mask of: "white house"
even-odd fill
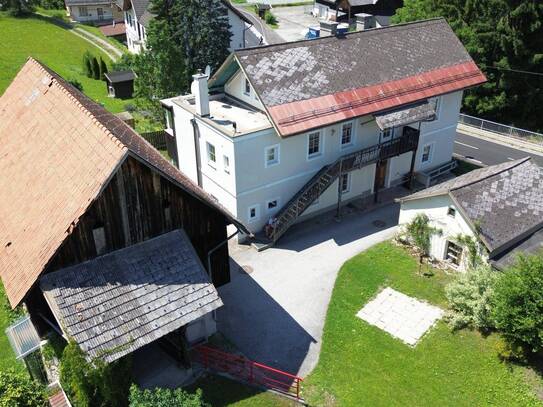
[[[399,224],[404,225],[409,223],[419,214],[423,213],[427,215],[432,226],[441,230],[441,234],[434,234],[431,239],[430,255],[435,259],[448,262],[453,268],[464,270],[468,263],[468,253],[458,236],[469,237],[475,242],[479,240],[480,257],[500,269],[505,267],[513,262],[517,252],[532,253],[543,249],[543,170],[527,158],[476,170],[445,182],[400,199],[401,205]]]
[[[149,10],[150,0],[117,0],[118,6],[123,10],[126,29],[127,45],[130,52],[134,53],[138,53],[145,48],[145,44],[147,37],[147,30],[154,15]],[[230,29],[232,34],[229,51],[249,46],[259,45],[260,38],[256,36],[251,22],[227,0],[221,0],[227,10]]]
[[[68,16],[73,20],[79,22],[96,22],[96,23],[112,21],[113,20],[118,21],[123,19],[123,14],[115,4],[110,0],[65,0],[65,4]]]
[[[261,231],[268,221],[274,225],[268,236],[275,240],[293,223],[354,199],[377,194],[379,190],[403,183],[416,172],[434,168],[450,163],[463,89],[483,83],[486,79],[443,18],[347,34],[342,37],[329,37],[235,51],[210,80],[203,74],[195,74],[191,94],[161,101],[166,111],[167,131],[176,138],[179,168],[211,194],[232,213],[247,224],[253,233]]]

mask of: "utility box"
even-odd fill
[[[320,37],[332,36],[336,35],[338,23],[333,21],[320,21]]]

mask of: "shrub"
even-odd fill
[[[271,12],[267,11],[265,14],[265,21],[267,24],[272,26],[277,25],[278,21],[277,19]]]
[[[75,79],[69,79],[68,82],[77,89],[82,92],[83,90],[83,86],[81,82],[79,80]]]
[[[498,356],[500,360],[508,362],[514,362],[527,363],[527,357],[524,346],[520,344],[516,343],[511,343],[507,341],[500,338],[495,345],[495,349]]]
[[[166,407],[206,407],[210,404],[205,403],[202,398],[202,391],[199,389],[193,394],[180,389],[168,389],[158,388],[151,390],[141,390],[135,385],[130,386],[129,405],[131,407],[153,407],[157,406]]]
[[[92,57],[92,77],[97,80],[100,79],[100,68],[99,63],[96,57]]]
[[[128,394],[131,381],[131,360],[128,356],[106,365],[102,360],[96,360],[91,363],[86,360],[84,353],[74,341],[70,341],[63,352],[60,370],[60,380],[63,387],[76,407],[113,406],[126,406],[128,402]]]
[[[45,9],[60,10],[61,10],[65,13],[63,9],[65,8],[65,4],[63,0],[40,0],[39,5]]]
[[[106,64],[104,60],[100,56],[100,79],[103,81],[105,81],[105,74],[108,73],[108,69]]]
[[[441,233],[441,230],[430,226],[430,222],[428,217],[426,214],[418,213],[411,222],[406,225],[405,229],[409,242],[416,247],[420,255],[419,261],[422,262],[422,257],[429,255],[430,245],[430,240],[432,235]]]
[[[7,371],[0,371],[0,407],[41,407],[47,405],[44,388],[37,383],[33,381],[25,373],[18,373],[11,370]]]
[[[134,67],[136,55],[128,53],[124,53],[117,61],[113,62],[112,62],[111,66],[114,71],[117,71],[132,70]]]
[[[498,273],[493,270],[490,267],[483,266],[468,271],[464,274],[460,274],[446,287],[445,292],[449,304],[450,310],[446,316],[450,326],[454,329],[460,329],[468,326],[483,330],[488,330],[494,328],[491,316],[491,300],[493,292],[493,287],[498,277]]]
[[[83,58],[83,67],[85,74],[88,78],[92,78],[93,76],[92,57],[92,56],[88,51],[84,53]]]
[[[492,315],[496,326],[510,344],[522,344],[534,353],[543,350],[543,256],[520,256],[514,266],[503,272],[495,285],[492,303]]]

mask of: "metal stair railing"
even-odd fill
[[[402,136],[398,138],[351,153],[344,155],[331,164],[325,166],[315,174],[293,198],[285,204],[275,217],[274,225],[273,229],[268,237],[275,243],[307,208],[342,174],[353,171],[374,163],[399,155],[417,148],[419,135],[419,131],[412,128],[406,127]]]

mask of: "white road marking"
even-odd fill
[[[455,141],[455,143],[466,147],[478,150],[480,148],[473,146],[469,145],[461,142]]]
[[[507,159],[512,161],[516,159],[509,157],[507,157],[507,158]]]

